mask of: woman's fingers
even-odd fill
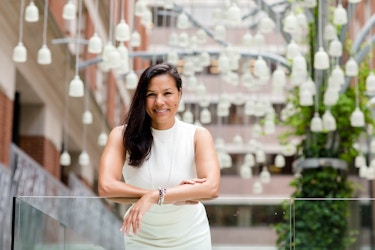
[[[206,179],[204,178],[194,178],[196,179],[184,180],[180,183],[180,185],[187,184],[191,184],[202,183],[206,182]]]

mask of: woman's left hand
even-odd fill
[[[131,228],[133,229],[133,233],[136,234],[140,228],[142,220],[143,215],[151,208],[151,206],[157,202],[156,198],[153,195],[153,191],[150,191],[144,195],[134,204],[125,217],[123,221],[122,225],[120,229],[121,231],[125,230],[126,235],[129,235],[130,229]]]

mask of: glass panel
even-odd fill
[[[308,199],[304,198],[295,200],[292,206],[293,219],[292,224],[293,229],[292,240],[295,244],[293,249],[370,249],[373,244],[371,240],[374,236],[372,224],[373,199]]]

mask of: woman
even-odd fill
[[[136,202],[131,206],[125,215],[121,229],[125,231],[125,249],[211,249],[211,238],[205,207],[198,200],[214,198],[218,196],[220,177],[220,170],[212,136],[207,129],[180,121],[175,117],[182,94],[182,81],[175,67],[168,64],[159,64],[147,68],[141,76],[131,104],[125,125],[114,128],[111,132],[100,162],[99,179],[99,195],[107,197],[114,197],[137,198]]]

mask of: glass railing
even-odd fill
[[[306,250],[313,249],[321,250],[328,249],[372,250],[374,245],[372,241],[374,237],[372,211],[373,199],[297,199],[226,197],[221,197],[205,203],[210,224],[213,250],[230,250],[234,249],[263,250],[290,249]],[[119,230],[121,223],[121,219],[128,205],[121,204],[98,197],[16,197],[14,205],[13,249],[107,249],[124,249],[123,240],[124,235]]]

